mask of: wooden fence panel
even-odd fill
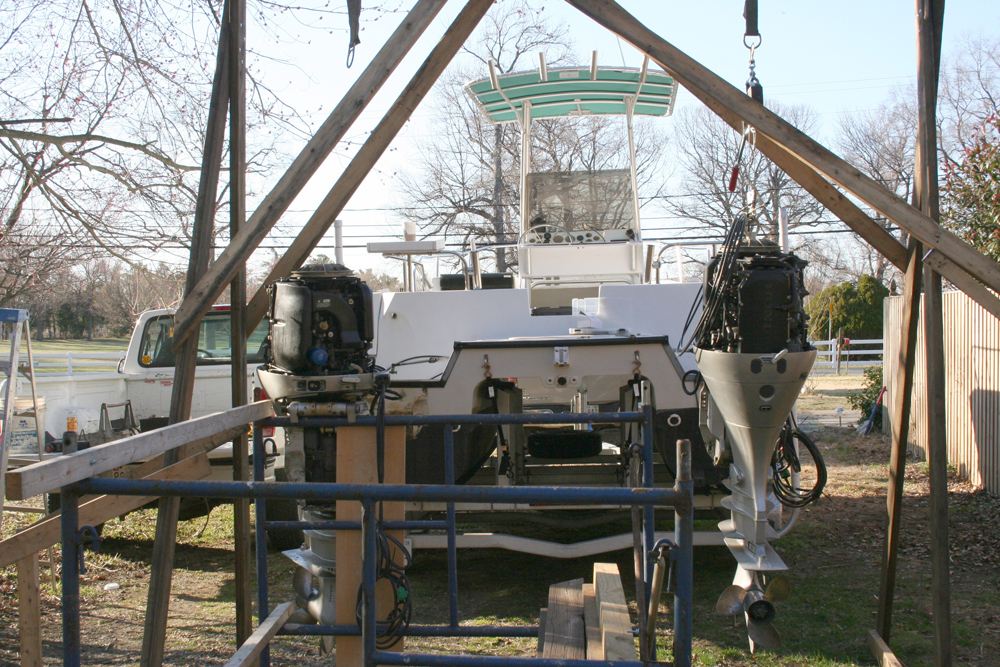
[[[1000,493],[1000,321],[959,290],[943,294],[945,348],[947,433],[949,462],[958,469],[960,476],[995,493]],[[909,451],[915,457],[926,460],[926,377],[923,348],[923,330],[921,321],[918,337]],[[887,297],[884,302],[884,377],[888,390],[884,405],[890,405],[899,353],[899,334],[902,324],[902,297]],[[883,423],[888,423],[888,413],[883,413]]]

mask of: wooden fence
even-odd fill
[[[957,468],[962,477],[995,493],[1000,493],[1000,321],[959,290],[943,294],[945,350],[947,435],[949,463]],[[921,318],[918,338],[909,452],[920,459],[926,459],[926,379]],[[890,407],[898,360],[902,323],[902,296],[886,297],[884,304],[884,378],[888,389],[884,404]],[[887,410],[882,423],[890,423]]]

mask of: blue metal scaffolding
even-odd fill
[[[78,498],[87,494],[196,497],[234,499],[247,497],[255,500],[258,613],[261,624],[269,615],[266,530],[283,529],[361,530],[362,537],[362,611],[360,625],[298,625],[280,632],[286,635],[361,636],[365,667],[380,665],[419,665],[434,667],[590,667],[595,661],[386,652],[376,650],[378,623],[375,610],[377,503],[388,501],[446,502],[446,520],[385,521],[383,529],[446,529],[449,606],[449,625],[408,625],[402,636],[463,637],[537,637],[538,626],[460,626],[458,598],[455,503],[521,503],[641,507],[643,560],[642,585],[647,601],[653,588],[654,565],[658,555],[654,539],[653,511],[656,506],[675,508],[675,539],[669,555],[674,565],[674,666],[691,666],[693,552],[693,486],[690,473],[690,443],[680,440],[677,451],[677,480],[672,488],[653,488],[652,407],[647,405],[642,411],[606,414],[504,414],[361,417],[352,420],[332,418],[300,418],[295,427],[394,426],[444,425],[445,485],[414,485],[264,482],[265,449],[262,428],[270,426],[292,427],[291,419],[274,417],[255,423],[253,444],[254,482],[179,481],[90,478],[62,488],[63,600],[64,667],[80,667],[79,577],[83,561],[83,542],[95,534],[90,526],[78,527]],[[464,425],[595,423],[637,423],[641,424],[642,486],[638,488],[605,487],[471,486],[455,485],[453,427]],[[332,501],[341,500],[361,501],[362,521],[267,521],[265,500],[271,498]],[[655,641],[650,641],[652,653],[643,661],[605,661],[612,667],[641,667],[656,659]],[[267,648],[260,656],[260,667],[270,667]],[[640,645],[646,632],[655,633],[655,628],[639,628]]]

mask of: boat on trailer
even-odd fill
[[[816,356],[806,339],[801,260],[772,246],[747,244],[747,216],[737,217],[718,253],[712,247],[703,282],[686,282],[680,261],[676,280],[661,282],[656,245],[642,239],[633,120],[638,116],[669,117],[676,99],[677,84],[668,74],[648,68],[602,68],[593,59],[590,67],[548,68],[542,58],[536,70],[490,76],[465,87],[493,123],[515,123],[522,129],[520,227],[516,241],[503,247],[517,253],[516,271],[484,274],[478,257],[498,245],[451,251],[440,239],[369,243],[368,250],[405,261],[405,291],[373,293],[342,267],[307,267],[276,286],[272,296],[270,365],[259,374],[264,388],[291,412],[309,413],[308,401],[373,388],[375,371],[388,372],[391,391],[387,414],[593,413],[595,423],[548,426],[496,425],[463,426],[453,434],[457,482],[472,484],[571,486],[630,486],[630,446],[640,436],[627,425],[600,422],[599,415],[653,407],[654,485],[673,485],[677,441],[690,439],[696,511],[719,520],[718,528],[696,532],[696,544],[727,544],[738,562],[734,584],[720,598],[720,612],[746,611],[751,640],[767,647],[778,641],[770,623],[779,590],[765,588],[765,577],[786,567],[769,543],[790,528],[798,511],[785,508],[775,486],[797,491],[798,465],[774,466],[776,444],[785,459],[794,459],[797,444],[788,415]],[[534,172],[531,159],[533,121],[602,115],[623,117],[628,135],[628,169]],[[494,527],[509,519],[570,528],[613,522],[622,512],[559,507],[457,505],[459,520]],[[631,547],[632,533],[567,544],[499,532],[458,533],[458,547],[496,547],[559,557],[583,556]],[[408,427],[406,447],[406,483],[433,484],[446,482],[443,426]],[[335,444],[334,432],[297,433],[290,428],[286,469],[307,481],[334,481],[317,472]],[[445,534],[420,533],[407,536],[412,548],[444,548]],[[284,327],[310,309],[313,334],[289,337]],[[429,264],[457,256],[461,273],[430,276]],[[411,515],[445,513],[444,504],[408,504]],[[322,531],[306,531],[311,553],[327,552]],[[329,518],[322,508],[306,506],[305,517]]]

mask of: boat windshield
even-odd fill
[[[631,230],[638,233],[633,200],[631,172],[627,169],[563,172],[540,172],[527,174],[529,198],[529,228],[542,224],[557,225],[571,231]]]

